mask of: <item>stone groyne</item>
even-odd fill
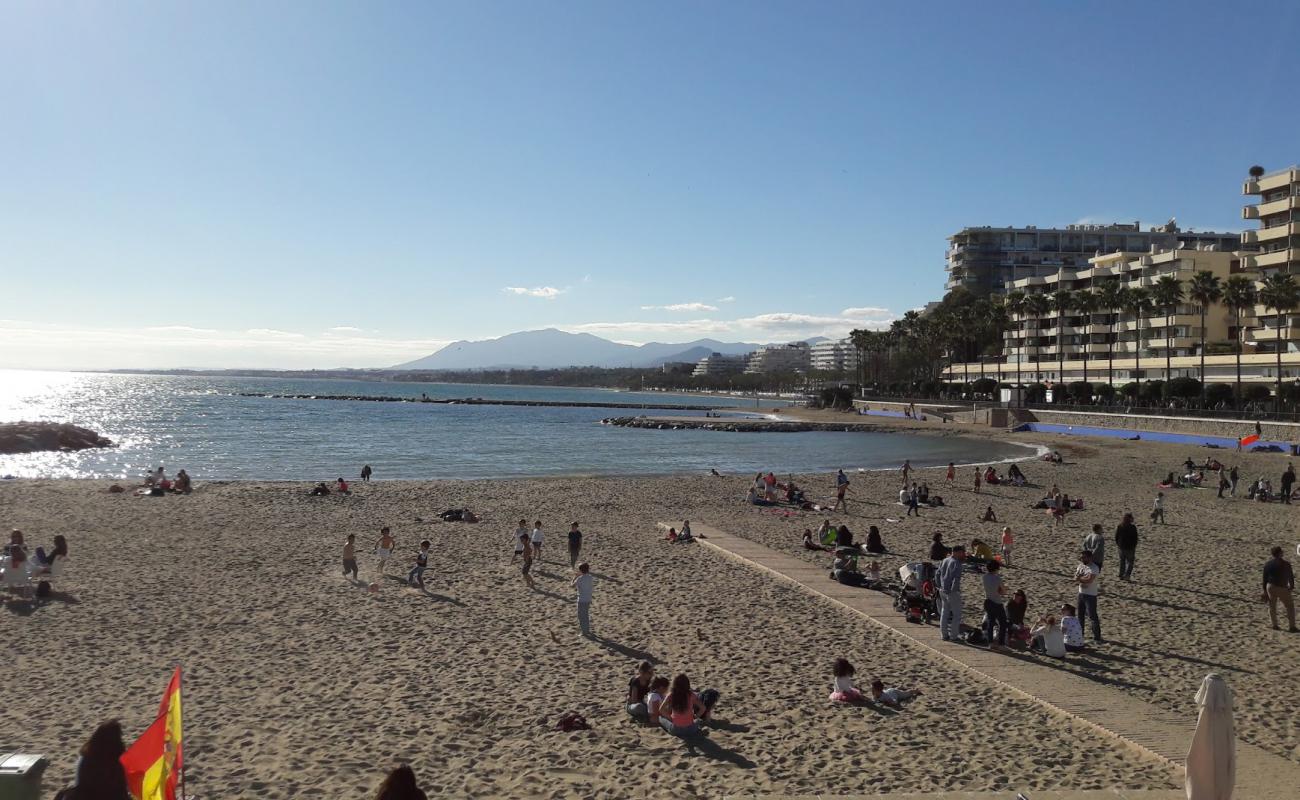
[[[446,405],[481,405],[537,407],[588,407],[620,409],[707,411],[721,410],[725,408],[713,405],[685,405],[638,403],[514,400],[475,398],[447,398],[443,399],[362,395],[323,395],[255,393],[239,393],[235,396],[281,399],[414,403]]]
[[[0,424],[0,454],[21,454],[37,452],[68,451],[112,447],[112,441],[91,430],[67,423],[39,422],[21,422]]]
[[[603,419],[602,424],[620,427],[665,430],[711,430],[729,432],[807,432],[811,431],[858,432],[873,430],[873,426],[851,423],[796,421],[761,419],[692,418],[651,417],[614,417]]]

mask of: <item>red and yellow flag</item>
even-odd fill
[[[183,768],[182,739],[181,669],[177,667],[161,703],[157,718],[121,757],[131,795],[136,800],[176,800],[177,779]]]

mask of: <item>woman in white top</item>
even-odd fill
[[[1033,644],[1043,649],[1047,656],[1058,658],[1063,658],[1066,654],[1063,631],[1054,616],[1049,615],[1044,618],[1040,618],[1039,624],[1032,628],[1030,632]],[[1082,634],[1080,629],[1080,638]]]

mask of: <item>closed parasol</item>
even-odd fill
[[[1208,674],[1194,698],[1200,708],[1197,725],[1186,761],[1186,789],[1188,800],[1231,800],[1235,781],[1236,761],[1232,693],[1224,680],[1218,674]]]

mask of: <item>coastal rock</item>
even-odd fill
[[[112,441],[91,430],[67,423],[21,421],[0,424],[0,454],[17,454],[56,451],[76,451],[85,449],[110,447],[114,446]]]
[[[695,419],[669,419],[640,416],[642,417],[610,417],[601,420],[601,424],[622,427],[659,430],[708,430],[730,432],[797,432],[820,431],[847,432],[873,430],[874,426],[862,423],[847,423],[760,419],[745,419],[719,423]]]

